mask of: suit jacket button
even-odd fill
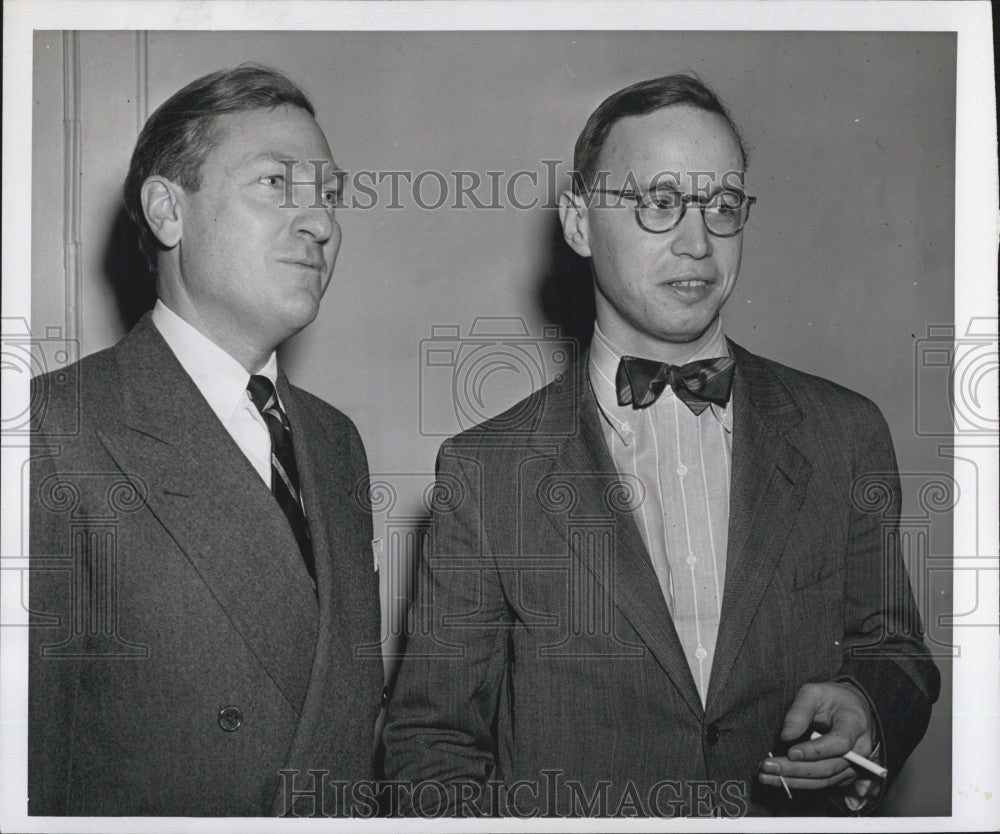
[[[720,733],[717,723],[711,723],[706,729],[705,740],[708,745],[714,745],[718,742]]]
[[[239,729],[243,722],[243,716],[241,712],[237,707],[232,706],[228,706],[219,711],[218,717],[218,723],[221,729],[226,732],[234,732]]]

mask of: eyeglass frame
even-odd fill
[[[690,203],[696,202],[702,214],[702,220],[708,233],[715,237],[724,238],[734,237],[742,231],[749,219],[750,208],[757,202],[757,198],[748,194],[744,191],[731,187],[718,189],[706,198],[698,197],[691,194],[685,194],[673,189],[654,188],[641,193],[630,190],[592,189],[589,194],[610,194],[621,198],[636,199],[634,210],[636,222],[643,231],[652,234],[663,234],[677,228],[683,221]],[[717,195],[727,192],[740,195],[746,202],[747,217],[740,226],[732,232],[727,234],[720,234],[713,231],[709,226],[705,219],[706,203]],[[681,209],[677,221],[666,229],[654,230],[643,224],[640,218],[640,209],[650,204],[646,202],[653,193],[668,190],[679,195],[681,202]]]

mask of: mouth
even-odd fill
[[[291,266],[322,272],[325,267],[325,262],[320,260],[316,260],[304,258],[302,259],[280,259],[280,262]]]
[[[681,279],[683,280],[671,281],[666,282],[668,286],[680,288],[697,288],[710,286],[712,282],[705,279]]]
[[[715,283],[715,279],[710,277],[701,277],[691,276],[672,279],[662,282],[664,286],[677,290],[686,291],[702,291],[711,288]]]

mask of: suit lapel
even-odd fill
[[[784,550],[790,532],[796,521],[812,470],[811,463],[782,435],[801,420],[801,413],[786,387],[763,363],[737,345],[730,343],[736,363],[733,393],[734,422],[731,491],[725,588],[720,624],[706,704],[709,712],[719,698],[753,619]]]
[[[557,450],[547,477],[565,476],[577,500],[569,512],[548,514],[549,519],[563,538],[574,518],[603,520],[613,525],[612,569],[608,571],[578,547],[571,547],[572,556],[602,586],[674,684],[678,692],[693,713],[700,717],[703,712],[700,698],[662,593],[648,553],[630,507],[616,509],[613,484],[621,484],[619,495],[627,494],[630,485],[622,482],[610,454],[600,423],[601,418],[589,382],[588,353],[583,353],[576,370],[576,399],[563,395],[566,402],[553,409],[572,408],[577,409],[578,429]]]
[[[358,669],[355,649],[371,644],[373,634],[378,634],[378,600],[365,590],[374,588],[372,561],[364,557],[371,552],[366,510],[356,498],[359,478],[366,473],[354,471],[347,435],[331,433],[302,402],[300,396],[279,373],[278,390],[290,421],[305,507],[310,526],[316,564],[319,605],[319,628],[310,680],[301,720],[287,758],[290,767],[302,762],[327,761],[332,729],[347,724],[350,713],[367,710],[368,691],[351,671]],[[365,662],[379,664],[378,656]]]
[[[231,622],[294,709],[301,709],[312,664],[317,628],[316,600],[290,528],[266,485],[224,428],[147,316],[115,350],[124,390],[121,423],[97,434],[122,470],[146,497],[147,506],[195,569]]]

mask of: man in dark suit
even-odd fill
[[[246,65],[200,78],[173,95],[151,116],[139,136],[125,186],[125,204],[156,271],[157,305],[115,346],[34,383],[33,465],[31,475],[31,641],[29,703],[29,812],[36,815],[283,815],[301,800],[306,814],[343,812],[314,803],[309,791],[332,779],[358,783],[372,778],[374,730],[382,683],[381,662],[357,648],[379,642],[379,612],[370,513],[352,497],[368,469],[362,441],[349,418],[289,382],[276,363],[276,348],[314,319],[331,277],[341,238],[334,211],[339,173],[308,98],[286,76],[264,67]]]
[[[439,496],[425,573],[411,613],[411,632],[384,729],[387,775],[412,782],[411,811],[572,815],[755,815],[867,811],[875,807],[888,782],[842,758],[849,750],[887,768],[890,782],[925,731],[940,678],[922,643],[919,620],[893,531],[900,508],[899,480],[888,427],[874,403],[842,387],[753,355],[725,338],[719,313],[735,285],[752,198],[744,192],[745,152],[737,129],[717,97],[695,78],[669,75],[616,92],[594,112],[576,144],[574,189],[561,197],[560,214],[567,243],[593,261],[596,309],[594,340],[573,371],[506,413],[444,444],[439,457]]]

